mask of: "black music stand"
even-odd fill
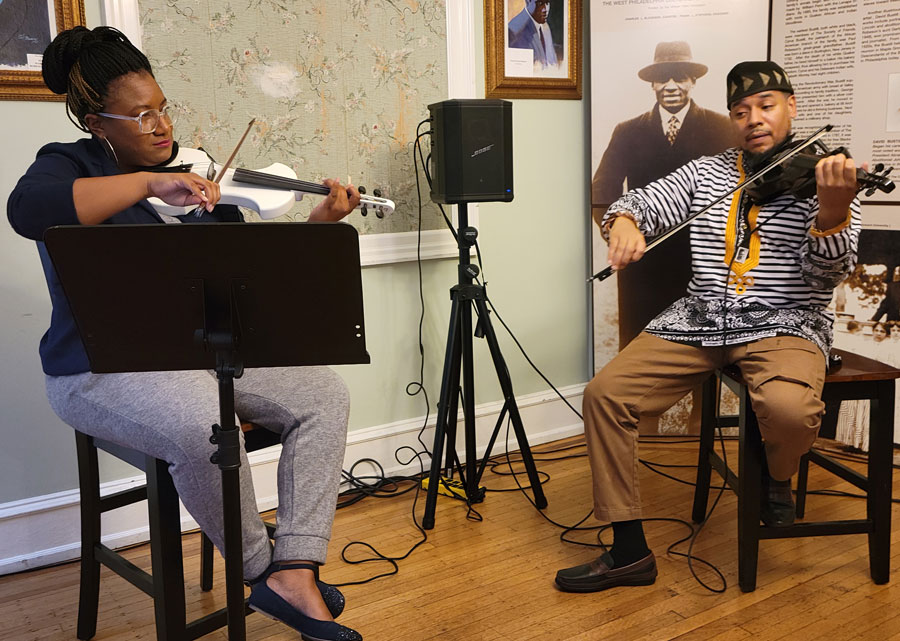
[[[242,641],[246,638],[242,564],[239,477],[239,429],[234,423],[234,378],[240,378],[244,367],[261,367],[369,363],[365,342],[358,235],[353,226],[331,223],[119,225],[54,227],[43,237],[72,311],[94,373],[215,369],[219,384],[220,421],[211,440],[219,446],[210,461],[221,468],[225,544],[229,554],[225,557],[229,640]]]

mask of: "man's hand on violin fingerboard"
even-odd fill
[[[822,158],[817,164],[815,169],[819,207],[817,219],[817,229],[827,231],[841,225],[848,217],[850,205],[858,192],[857,181],[857,170],[854,160],[841,154],[836,154]],[[862,168],[867,168],[865,163]]]

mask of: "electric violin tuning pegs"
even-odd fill
[[[385,215],[384,211],[382,207],[375,207],[376,218],[383,219]],[[373,195],[378,198],[381,198],[383,195],[382,189],[376,187],[373,191]]]
[[[368,213],[367,205],[363,204],[360,208],[361,214],[364,218]],[[358,192],[362,195],[365,195],[367,192],[365,186],[360,185],[358,188]]]

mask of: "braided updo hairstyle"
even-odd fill
[[[118,77],[131,72],[146,72],[152,76],[152,70],[147,57],[132,44],[123,33],[112,27],[102,26],[90,30],[81,25],[58,34],[44,52],[42,64],[42,73],[45,84],[56,94],[66,94],[67,114],[74,124],[85,132],[90,132],[84,120],[86,114],[102,111],[110,83]]]

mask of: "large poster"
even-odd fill
[[[795,0],[782,0],[773,3],[772,60],[783,60],[797,96],[798,114],[793,125],[798,134],[810,133],[824,124],[836,126],[825,139],[831,146],[846,146],[857,158],[900,168],[900,4],[900,0],[824,0],[812,3]],[[900,190],[889,195],[877,194],[870,202],[900,203]],[[900,222],[893,227],[900,230]]]
[[[898,168],[900,172],[900,0],[823,0],[813,3],[796,0],[782,0],[773,4],[772,57],[783,61],[797,95],[798,115],[793,128],[802,135],[829,123],[836,127],[824,140],[832,147],[846,146],[855,158]],[[855,272],[836,290],[832,305],[835,316],[835,346],[900,367],[900,189],[888,194],[861,195],[864,228],[859,241],[859,261]],[[863,449],[868,449],[868,402],[842,403],[836,434],[841,441]],[[900,442],[900,403],[895,406],[894,442]]]
[[[606,267],[606,247],[597,225],[607,206],[627,189],[642,186],[694,158],[723,150],[732,145],[726,107],[726,74],[734,64],[743,60],[766,58],[769,11],[769,0],[648,0],[638,3],[603,0],[592,3],[591,20],[592,89],[592,261],[595,272]],[[598,371],[665,306],[683,294],[691,268],[686,234],[680,234],[605,282],[593,284],[594,366]],[[660,419],[659,431],[680,431],[686,423],[690,405],[682,402]]]

